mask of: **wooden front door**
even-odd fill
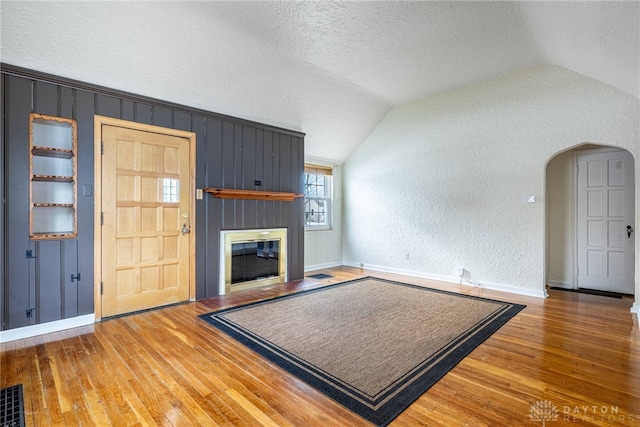
[[[102,222],[101,231],[101,271],[102,281],[101,316],[106,317],[160,306],[188,300],[190,296],[191,233],[192,211],[190,196],[191,180],[190,139],[160,132],[102,124],[101,187]]]

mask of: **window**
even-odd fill
[[[332,188],[332,169],[328,167],[312,165],[305,165],[304,182],[305,206],[305,227],[308,229],[327,229],[331,227],[331,218],[332,214],[331,210]]]
[[[180,182],[176,179],[167,178],[163,178],[162,187],[162,201],[166,203],[179,203],[179,186]]]

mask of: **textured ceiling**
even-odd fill
[[[306,156],[342,162],[357,148],[393,106],[535,66],[552,63],[594,78],[639,97],[640,91],[640,2],[620,2],[154,2],[13,2],[1,1],[1,58],[2,62],[296,130],[306,132]]]

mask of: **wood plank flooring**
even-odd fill
[[[216,309],[369,275],[528,305],[525,309],[467,357],[390,424],[394,426],[540,426],[544,417],[547,426],[640,426],[640,331],[629,309],[633,301],[551,290],[548,300],[520,296],[465,286],[344,267],[319,271],[335,275],[333,279],[299,281],[107,320],[92,326],[1,344],[1,387],[23,383],[27,426],[320,426],[370,426],[364,420],[200,320],[196,316]],[[542,407],[541,401],[555,405],[544,416],[531,410]]]

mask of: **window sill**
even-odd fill
[[[304,231],[306,232],[310,232],[329,231],[333,231],[333,228],[330,226],[323,227],[319,226],[321,227],[305,227]]]

